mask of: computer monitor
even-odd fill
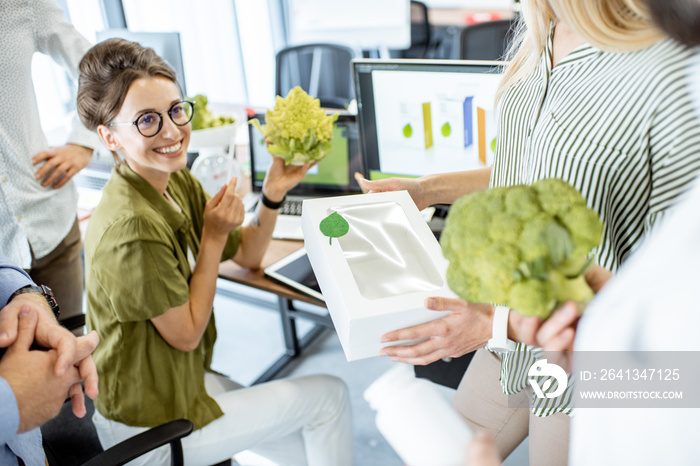
[[[496,130],[494,99],[500,76],[501,62],[488,62],[453,60],[378,60],[360,59],[353,61],[353,76],[357,99],[361,144],[368,177],[374,179],[395,176],[417,177],[429,174],[459,171],[483,167],[492,164]]]
[[[353,193],[359,193],[361,190],[354,177],[355,172],[364,173],[364,167],[360,151],[358,130],[355,115],[339,114],[331,141],[331,148],[325,158],[318,164],[311,168],[300,184],[289,192],[290,195],[307,196],[339,195]],[[256,192],[261,191],[266,172],[272,161],[272,156],[268,151],[262,133],[253,125],[248,124],[250,149],[252,190]],[[257,113],[251,118],[259,118],[261,125],[265,120],[265,113]]]
[[[177,80],[181,87],[184,95],[187,95],[183,61],[181,49],[180,34],[177,32],[134,32],[127,29],[107,29],[102,31],[98,31],[96,36],[98,43],[109,38],[121,38],[135,42],[152,49],[172,67],[176,74]]]
[[[360,0],[344,1],[322,0],[288,0],[287,20],[289,45],[296,45],[315,43],[338,43],[364,50],[399,49],[409,48],[411,44],[410,0]]]

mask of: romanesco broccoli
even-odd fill
[[[465,196],[457,200],[451,208],[441,240],[444,255],[450,262],[447,274],[448,284],[460,297],[472,302],[484,302],[507,305],[524,315],[536,315],[546,318],[562,302],[570,298],[585,305],[594,295],[582,277],[591,261],[592,252],[599,244],[603,228],[597,213],[586,206],[585,199],[571,186],[559,179],[544,179],[530,186],[520,185],[507,188],[495,188]]]
[[[201,94],[199,94],[187,99],[188,100],[194,101],[194,114],[191,121],[192,130],[198,130],[227,125],[235,123],[235,119],[233,116],[223,115],[216,116],[207,108],[208,98]]]
[[[277,95],[274,109],[266,112],[265,124],[261,126],[257,119],[253,119],[250,123],[255,125],[262,133],[268,145],[268,151],[273,155],[278,156],[285,160],[285,164],[294,164],[298,165],[322,159],[330,148],[330,141],[338,114],[326,115],[325,111],[320,107],[320,101],[308,95],[301,87],[297,86],[291,90],[285,99]]]

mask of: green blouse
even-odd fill
[[[179,418],[190,419],[197,430],[223,414],[216,402],[207,395],[204,385],[204,370],[210,368],[216,331],[213,314],[198,348],[186,353],[170,346],[160,335],[150,320],[171,308],[186,303],[189,298],[189,280],[193,271],[187,256],[196,258],[199,251],[205,203],[209,199],[198,182],[186,168],[171,175],[166,191],[180,207],[181,213],[148,183],[124,163],[113,170],[112,177],[105,187],[101,201],[91,217],[85,239],[85,284],[87,300],[87,328],[98,332],[101,341],[93,355],[99,375],[99,395],[95,402],[96,409],[106,418],[132,426],[150,427]],[[232,232],[222,255],[222,260],[233,258],[242,239],[239,228]]]

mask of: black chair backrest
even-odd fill
[[[317,43],[288,47],[279,51],[276,56],[276,94],[285,97],[292,88],[299,86],[311,95],[319,99],[323,107],[336,108],[345,108],[354,97],[354,90],[352,79],[351,61],[355,56],[354,50],[342,45]]]
[[[460,40],[460,59],[477,60],[502,60],[512,39],[512,31],[515,20],[496,20],[467,26],[461,31]]]
[[[410,48],[402,51],[402,58],[425,58],[430,47],[431,41],[431,29],[428,16],[428,8],[424,3],[417,1],[410,1],[411,42]]]
[[[58,416],[43,424],[41,428],[45,452],[50,465],[75,466],[82,465],[92,458],[103,452],[96,430],[92,421],[94,410],[93,401],[85,397],[87,414],[81,419],[72,414],[71,402],[64,403]]]

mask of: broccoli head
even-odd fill
[[[575,189],[563,181],[555,179],[544,179],[530,186],[522,185],[487,190],[461,197],[451,208],[441,238],[443,253],[450,262],[447,274],[448,284],[457,294],[468,301],[507,305],[526,315],[538,315],[546,318],[557,305],[568,299],[586,303],[593,295],[582,276],[602,235],[602,224],[596,212],[588,208],[584,199]]]
[[[585,206],[585,200],[577,190],[567,183],[559,179],[553,178],[547,178],[536,182],[531,186],[537,193],[539,201],[544,211],[550,215],[555,216],[567,210],[573,206],[581,204]]]
[[[556,306],[557,303],[552,292],[551,285],[549,282],[535,279],[527,279],[517,283],[510,289],[508,303],[509,307],[523,315],[528,316],[538,316],[546,319]]]
[[[194,102],[194,113],[191,122],[192,130],[198,130],[227,125],[235,123],[235,118],[232,116],[215,116],[207,107],[208,99],[205,95],[199,94],[187,99]]]

